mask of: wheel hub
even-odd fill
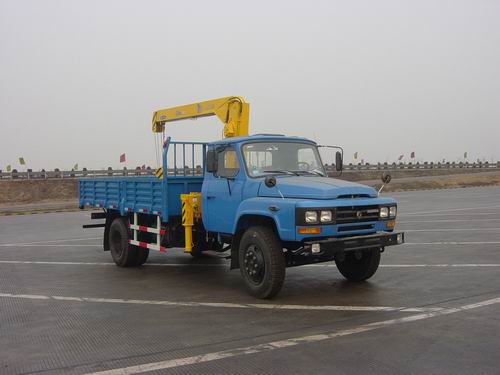
[[[265,264],[262,252],[257,246],[251,244],[246,250],[244,256],[244,266],[246,273],[252,282],[259,283],[263,280],[265,267]]]

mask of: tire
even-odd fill
[[[112,257],[116,265],[123,267],[129,267],[137,265],[138,248],[128,243],[129,236],[129,232],[127,224],[129,219],[122,217],[114,219],[110,227],[109,236],[109,245]]]
[[[357,282],[365,281],[374,275],[378,268],[380,261],[381,254],[379,248],[373,248],[360,251],[350,251],[346,252],[344,258],[342,259],[336,257],[335,262],[337,267],[340,272],[347,280]],[[360,253],[362,257],[359,257]]]
[[[246,230],[241,239],[238,251],[239,253],[239,259],[240,271],[244,281],[246,288],[250,294],[258,298],[264,299],[273,297],[281,290],[285,276],[285,260],[281,243],[273,231],[269,228],[261,226],[255,226]]]
[[[149,254],[149,249],[143,248],[137,248],[137,251],[136,266],[142,266],[147,261]]]

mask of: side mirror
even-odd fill
[[[276,180],[275,176],[269,176],[269,175],[265,177],[265,185],[269,188],[271,188],[275,186],[276,184]]]
[[[343,162],[342,153],[339,151],[337,151],[336,154],[335,163],[336,171],[342,171],[343,166]]]
[[[217,154],[215,150],[213,149],[207,151],[206,166],[207,172],[214,173],[217,171],[217,167],[218,163],[217,158]]]
[[[392,178],[390,174],[386,172],[384,172],[381,177],[381,181],[385,184],[388,184],[391,180]]]

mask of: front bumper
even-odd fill
[[[353,251],[374,248],[378,248],[382,249],[388,246],[400,245],[404,243],[404,232],[387,233],[386,231],[373,234],[338,238],[310,239],[303,242],[304,246],[298,251],[289,251],[285,253],[286,263],[288,267],[297,266],[307,264],[331,261],[335,259],[335,255],[347,251]]]
[[[404,243],[404,232],[398,232],[394,233],[379,233],[367,235],[338,238],[332,238],[303,241],[307,245],[319,244],[320,248],[320,252],[326,251],[328,252],[349,251],[370,248],[392,246],[402,244]]]

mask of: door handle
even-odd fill
[[[207,198],[208,199],[215,199],[216,197],[212,195],[208,195]]]

